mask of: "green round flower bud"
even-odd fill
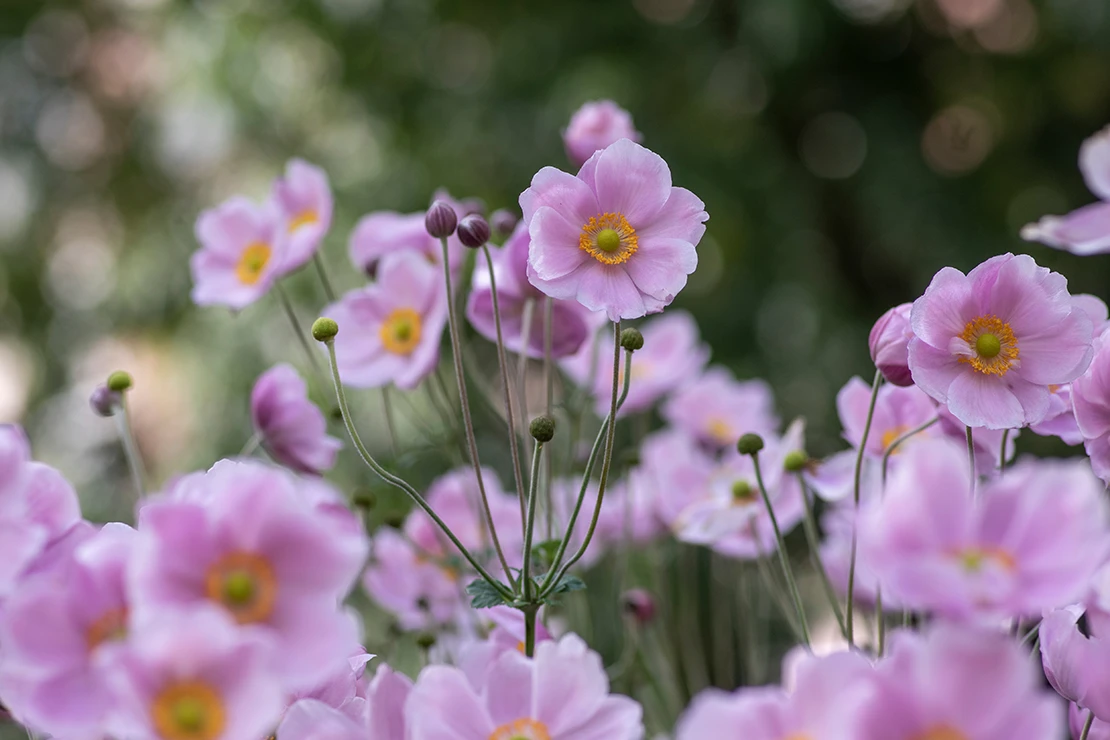
[[[115,371],[109,375],[106,384],[109,390],[119,393],[127,390],[131,388],[133,384],[132,377],[127,372],[121,371]]]
[[[748,433],[741,436],[737,443],[737,449],[741,454],[754,455],[764,448],[764,443],[761,437],[757,434],[752,433]]]
[[[531,436],[540,443],[546,443],[552,440],[555,433],[556,425],[554,418],[546,416],[539,416],[532,420],[529,428]]]
[[[436,635],[430,632],[422,632],[416,636],[416,643],[421,649],[428,650],[436,644],[437,640]]]
[[[635,328],[627,328],[622,331],[620,337],[620,343],[622,348],[631,351],[636,351],[642,348],[644,344],[643,334]]]
[[[338,326],[337,322],[330,318],[322,317],[315,320],[312,326],[311,332],[314,339],[320,342],[326,342],[331,340],[338,334]]]
[[[784,467],[786,471],[795,473],[804,470],[809,461],[808,455],[802,450],[796,450],[787,454],[784,461]]]

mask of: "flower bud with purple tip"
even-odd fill
[[[488,242],[491,234],[490,225],[482,216],[475,214],[466,215],[459,223],[457,234],[461,243],[468,248],[480,248]]]
[[[458,219],[454,209],[448,204],[441,200],[437,200],[429,207],[425,217],[425,226],[428,233],[433,237],[442,239],[449,237],[454,234],[458,223]]]

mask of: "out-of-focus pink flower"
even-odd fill
[[[507,348],[519,354],[523,352],[532,358],[544,357],[545,335],[544,295],[527,281],[529,238],[527,227],[524,223],[518,225],[502,248],[491,248],[504,343]],[[589,312],[577,302],[554,300],[552,307],[552,356],[558,358],[575,354],[592,334],[593,322]],[[480,255],[474,271],[472,288],[467,303],[467,318],[477,331],[492,342],[497,340],[492,291],[484,256]],[[530,325],[526,327],[524,321],[529,301],[532,305]]]
[[[259,633],[237,628],[227,616],[208,606],[195,609],[163,612],[138,623],[120,658],[120,667],[112,673],[122,712],[117,728],[108,735],[146,740],[172,740],[180,738],[202,738],[206,740],[235,740],[264,737],[278,720],[282,706],[281,685],[269,667],[270,651]]]
[[[427,629],[452,623],[466,607],[463,597],[465,583],[461,582],[458,568],[449,566],[445,558],[418,550],[406,537],[389,528],[380,528],[374,535],[372,545],[372,559],[363,576],[362,584],[373,600],[396,617],[401,628],[407,630]]]
[[[1072,382],[1071,393],[1076,421],[1083,438],[1086,451],[1096,474],[1105,481],[1110,481],[1110,329],[1103,332],[1094,342],[1095,352],[1094,359],[1083,375]]]
[[[533,177],[530,187],[520,195],[520,202],[530,236],[529,281],[546,294],[557,299],[575,299],[591,311],[604,310],[611,321],[636,318],[663,310],[686,284],[687,277],[697,267],[696,245],[702,237],[708,217],[703,202],[686,189],[672,187],[669,168],[662,158],[628,139],[622,139],[590,157],[576,177],[547,166]]]
[[[788,692],[776,687],[745,687],[731,694],[713,688],[697,695],[677,725],[676,740],[702,740],[706,738],[749,738],[753,740],[772,740],[819,737],[823,740],[858,740],[861,712],[876,691],[874,670],[862,654],[843,652],[821,657],[807,655],[799,660],[792,689]]]
[[[996,429],[1016,428],[1043,421],[1050,409],[1049,386],[1071,382],[1086,369],[1091,359],[1092,321],[1084,310],[1075,310],[1063,276],[1038,266],[1028,255],[1004,254],[984,262],[966,275],[948,266],[937,273],[923,296],[914,303],[911,319],[915,336],[910,343],[909,361],[915,384],[952,412],[966,426]]]
[[[487,683],[490,671],[500,656],[507,652],[525,653],[526,629],[524,614],[516,609],[505,606],[498,606],[480,611],[480,616],[489,620],[493,625],[487,638],[474,640],[461,649],[457,664],[471,682],[474,687],[479,690]],[[542,611],[536,616],[536,644],[552,640],[552,635],[542,623]]]
[[[965,453],[958,445],[938,440],[915,444],[889,480],[883,499],[865,511],[859,523],[859,550],[878,576],[884,591],[905,606],[957,619],[998,619],[1039,615],[1042,611],[1070,603],[1085,594],[1090,578],[1105,559],[1110,544],[1106,505],[1102,497],[1102,487],[1080,461],[1021,461],[1006,471],[1005,476],[986,483],[973,493]]]
[[[728,369],[718,366],[708,368],[700,377],[679,388],[661,408],[662,415],[669,423],[684,430],[706,444],[718,448],[734,445],[742,434],[772,435],[778,431],[779,420],[774,410],[774,399],[770,386],[763,380],[737,381]],[[636,354],[633,361],[633,373],[640,358]]]
[[[204,211],[197,219],[195,231],[202,248],[193,254],[190,265],[194,283],[191,299],[198,305],[224,305],[236,310],[244,308],[265,295],[282,272],[288,258],[289,242],[284,219],[273,203],[260,206],[243,197],[235,196],[213,209]]]
[[[709,348],[700,341],[697,324],[691,315],[682,311],[675,311],[663,316],[646,321],[640,328],[644,338],[644,347],[633,354],[629,393],[619,414],[621,416],[645,410],[684,384],[698,377],[709,356]],[[588,341],[577,354],[562,363],[563,368],[577,384],[584,385],[590,381],[598,415],[603,417],[608,414],[612,390],[613,364],[612,340],[607,331],[596,339],[597,347]],[[619,379],[618,393],[623,380],[622,374]],[[596,363],[591,373],[591,362]],[[624,363],[622,350],[622,372]]]
[[[1076,703],[1069,703],[1068,722],[1072,740],[1079,740],[1082,736],[1083,728],[1088,716],[1088,711],[1080,709]],[[1095,717],[1087,736],[1087,740],[1110,740],[1110,723],[1099,719]]]
[[[259,377],[251,393],[251,413],[253,425],[267,451],[278,461],[299,472],[317,474],[333,466],[342,442],[326,434],[326,422],[321,411],[308,400],[305,383],[291,366],[282,364],[272,368]]]
[[[1049,692],[1042,689],[1036,672],[1030,666],[1027,652],[1006,636],[995,631],[943,623],[929,628],[924,635],[900,629],[891,636],[889,656],[877,665],[878,691],[862,712],[857,740],[953,740],[972,737],[976,740],[1046,740],[1060,737],[1065,727],[1063,707]]]
[[[355,623],[336,606],[349,590],[365,560],[367,548],[365,537],[356,537],[344,523],[320,511],[299,492],[295,479],[284,471],[258,463],[222,461],[200,479],[193,479],[193,488],[207,488],[207,496],[179,491],[147,502],[139,512],[140,541],[129,579],[134,609],[141,614],[178,610],[206,603],[216,604],[247,630],[261,634],[269,645],[272,667],[292,691],[317,684],[357,645]]]
[[[914,386],[904,387],[885,385],[879,389],[872,417],[865,452],[874,458],[881,459],[895,441],[905,434],[937,417],[936,404],[923,392]],[[865,430],[870,406],[871,388],[858,376],[849,380],[837,395],[837,407],[841,423],[844,428],[843,436],[854,448],[858,448]],[[933,426],[905,440],[891,454],[892,458],[901,455],[911,444],[939,433]]]
[[[379,261],[389,255],[404,252],[413,252],[432,264],[436,265],[442,281],[443,250],[440,241],[429,234],[425,224],[426,211],[407,214],[388,211],[372,212],[363,217],[352,232],[349,242],[349,255],[356,268],[372,277],[377,274]],[[453,235],[448,238],[448,261],[452,274],[457,276],[462,267],[466,251],[457,236]],[[469,205],[455,200],[445,192],[437,192],[435,198],[451,206],[459,219],[471,212]]]
[[[1021,232],[1022,238],[1028,241],[1035,241],[1083,256],[1110,252],[1110,126],[1083,142],[1079,156],[1079,166],[1088,188],[1102,201],[1079,209],[1061,217],[1047,215],[1038,222],[1026,225]]]
[[[289,274],[306,264],[318,250],[331,225],[333,206],[333,201],[326,173],[320,168],[299,159],[292,159],[287,164],[284,178],[276,179],[272,186],[271,199],[281,215],[287,236],[286,255],[278,270],[281,275]]]
[[[440,740],[453,737],[504,740],[515,738],[551,738],[602,737],[608,740],[639,740],[643,734],[641,706],[628,697],[609,694],[609,682],[599,657],[576,635],[568,635],[557,641],[542,642],[536,646],[536,657],[530,660],[517,651],[506,651],[490,666],[484,686],[475,687],[461,669],[437,665],[426,667],[418,678],[406,705],[406,718],[411,740]]]
[[[656,515],[663,525],[673,529],[678,519],[689,505],[700,500],[709,483],[713,471],[717,466],[717,461],[685,431],[674,428],[667,428],[646,436],[640,449],[639,483],[652,489],[648,495],[654,503]]]
[[[1004,453],[1007,461],[1012,460],[1016,451],[1016,440],[1020,435],[1020,431],[1015,429],[1011,430],[991,429],[976,426],[972,431],[972,441],[975,451],[975,459],[977,471],[980,476],[991,476],[998,471],[1002,454]],[[937,408],[939,419],[938,426],[943,435],[958,444],[966,447],[966,439],[967,427],[956,418],[946,406],[942,405]],[[1001,448],[1005,437],[1005,451]]]
[[[913,382],[908,362],[908,345],[913,336],[910,320],[912,304],[904,303],[890,309],[880,317],[871,330],[869,337],[869,345],[871,357],[877,368],[887,381],[897,386],[911,386]]]
[[[354,387],[366,388],[382,386],[391,383],[402,389],[411,390],[434,369],[438,361],[440,340],[447,321],[446,293],[442,275],[436,266],[417,255],[403,252],[382,260],[377,282],[350,292],[324,310],[323,315],[335,320],[341,328],[334,341],[338,368],[344,382]]]
[[[1041,657],[1046,676],[1051,684],[1061,695],[1085,709],[1092,710],[1099,719],[1110,722],[1110,676],[1106,669],[1110,656],[1110,644],[1102,622],[1098,620],[1086,621],[1086,631],[1080,631],[1079,622],[1084,612],[1081,607],[1072,606],[1053,610],[1045,616],[1039,628]]]
[[[596,152],[605,148],[623,138],[636,142],[642,141],[642,135],[635,130],[631,114],[611,100],[601,100],[584,103],[572,116],[568,126],[563,133],[563,139],[569,159],[578,168]]]
[[[1056,436],[1069,445],[1077,445],[1083,443],[1083,436],[1076,421],[1072,397],[1071,384],[1048,387],[1051,393],[1049,412],[1043,421],[1037,424],[1031,425],[1030,429],[1033,433],[1044,436]]]

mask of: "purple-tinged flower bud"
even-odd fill
[[[107,385],[101,385],[96,387],[92,393],[89,400],[90,405],[94,412],[103,417],[109,417],[114,415],[115,407],[121,402],[121,397],[119,393],[108,388]]]
[[[488,242],[491,234],[489,223],[481,216],[477,214],[471,214],[466,216],[459,222],[457,234],[460,241],[464,246],[471,248],[480,248]]]
[[[914,384],[908,364],[908,345],[913,336],[910,321],[911,303],[904,303],[889,310],[876,322],[869,335],[870,355],[877,368],[888,382],[898,386],[906,387]]]
[[[641,625],[649,623],[653,620],[656,613],[656,607],[655,600],[649,592],[643,589],[636,588],[626,591],[622,596],[622,604],[624,611],[636,620]]]
[[[503,208],[495,211],[491,216],[490,222],[494,232],[503,237],[508,237],[514,230],[519,220],[518,217],[512,210]]]
[[[425,220],[425,226],[428,233],[434,238],[446,238],[454,234],[458,223],[458,219],[453,207],[441,200],[436,200],[431,205],[426,213]]]

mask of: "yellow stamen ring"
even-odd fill
[[[315,211],[311,209],[305,209],[289,222],[287,231],[291,234],[295,232],[302,227],[317,223],[319,219]]]
[[[624,215],[619,213],[604,213],[591,218],[582,227],[579,243],[580,248],[602,263],[608,265],[614,265],[626,262],[638,249],[638,238],[635,230],[628,222]]]
[[[526,718],[522,718],[499,726],[490,735],[488,740],[551,740],[547,727],[541,722]]]
[[[255,242],[250,244],[244,249],[236,266],[236,275],[241,283],[245,285],[255,285],[260,279],[263,271],[270,260],[272,252],[267,244],[260,242]]]
[[[214,740],[222,734],[226,723],[224,704],[219,694],[208,683],[187,680],[173,683],[161,690],[154,699],[151,711],[154,726],[159,736],[165,740]]]
[[[419,313],[410,308],[398,308],[390,313],[380,327],[380,339],[385,349],[392,354],[403,355],[409,355],[416,349],[420,342],[422,331],[422,319]]]
[[[229,553],[210,565],[205,576],[206,594],[209,599],[224,606],[240,624],[263,622],[272,614],[278,590],[277,580],[268,561],[257,554],[238,551]]]
[[[992,314],[978,317],[967,323],[964,330],[959,336],[967,345],[971,352],[970,356],[962,356],[957,359],[961,363],[969,364],[977,371],[984,374],[1003,376],[1016,364],[1020,353],[1017,340],[1010,326]]]

